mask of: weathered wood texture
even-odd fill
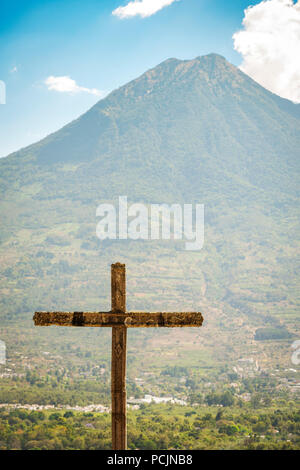
[[[125,313],[126,309],[126,271],[125,264],[117,263],[111,265],[111,307],[112,311],[117,312]]]
[[[126,411],[126,357],[127,335],[127,329],[123,327],[113,326],[112,331],[112,348],[111,371],[111,388],[112,410],[112,450],[125,450],[127,447],[127,434]],[[126,310],[126,276],[125,265],[118,263],[111,265],[111,305],[112,310],[111,317],[119,316],[120,312],[123,317]]]
[[[197,327],[201,326],[203,322],[203,318],[201,312],[184,312],[180,313],[174,312],[154,312],[150,313],[144,312],[128,312],[124,313],[104,312],[36,312],[34,316],[34,322],[36,326],[47,326],[56,325],[60,326],[101,327],[124,327],[128,328],[141,327]]]

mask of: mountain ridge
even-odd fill
[[[129,268],[130,306],[132,310],[154,309],[176,311],[180,308],[203,311],[212,345],[216,334],[224,335],[223,347],[234,340],[236,349],[242,339],[252,346],[255,329],[270,324],[298,332],[297,314],[299,310],[297,263],[299,225],[298,221],[300,124],[297,105],[280,98],[263,88],[221,57],[210,55],[187,61],[170,59],[113,92],[76,120],[39,142],[0,160],[0,215],[2,223],[0,238],[1,267],[0,302],[1,316],[12,321],[23,315],[30,319],[34,310],[97,310],[100,302],[107,302],[108,283],[99,286],[99,276],[105,276],[109,264],[114,261],[125,262]],[[101,243],[96,237],[96,208],[102,201],[116,204],[120,195],[127,195],[129,202],[158,203],[203,203],[205,207],[205,242],[200,252],[187,253],[179,242],[107,240]]]
[[[197,67],[199,71],[199,65],[205,66],[207,71],[207,67],[211,69],[210,80],[213,76],[213,73],[216,69],[219,70],[221,64],[234,73],[241,80],[247,81],[249,84],[254,85],[274,98],[277,105],[290,114],[295,117],[300,117],[300,105],[280,97],[265,89],[251,78],[245,74],[240,70],[228,62],[223,56],[213,53],[203,56],[198,56],[193,59],[186,59],[182,60],[175,58],[170,58],[165,60],[156,66],[148,70],[137,78],[132,80],[109,93],[106,97],[100,100],[87,111],[69,123],[40,140],[10,154],[3,158],[26,154],[37,146],[47,143],[61,131],[69,129],[69,127],[82,120],[87,115],[95,109],[98,110],[106,105],[109,105],[111,100],[116,96],[118,99],[120,94],[128,95],[131,89],[146,79],[150,80],[154,73],[161,71],[165,74],[167,65],[175,66],[173,80],[175,80],[177,74],[184,69],[180,77],[186,72],[186,68]]]

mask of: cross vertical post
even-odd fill
[[[126,357],[127,327],[112,327],[112,345],[111,368],[111,389],[112,411],[112,446],[113,450],[125,450],[127,446],[126,413]],[[111,309],[112,313],[126,313],[126,273],[124,264],[117,263],[111,265]]]

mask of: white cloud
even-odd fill
[[[270,91],[295,102],[300,102],[300,0],[266,0],[246,9],[243,21],[244,29],[235,33],[233,37],[235,49],[244,57],[240,69]]]
[[[18,67],[16,66],[14,66],[10,71],[10,73],[16,73],[18,71]]]
[[[69,93],[74,94],[82,92],[88,93],[97,96],[103,96],[103,92],[97,89],[93,88],[92,89],[84,87],[77,85],[76,81],[67,76],[49,76],[44,82],[47,86],[49,90],[57,91],[63,93]]]
[[[180,0],[134,0],[129,2],[126,6],[116,8],[112,13],[113,15],[117,16],[122,19],[137,16],[139,16],[143,18],[148,17],[154,14],[165,7],[170,5],[176,1]]]

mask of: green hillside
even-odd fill
[[[128,309],[202,310],[206,322],[200,332],[132,331],[132,346],[136,348],[135,360],[147,348],[150,355],[143,357],[144,367],[153,367],[161,351],[171,351],[175,344],[180,354],[161,358],[163,368],[171,360],[182,366],[214,367],[217,362],[232,361],[244,355],[258,354],[263,363],[280,361],[289,364],[291,338],[300,332],[297,317],[299,311],[298,264],[299,245],[298,204],[300,132],[300,107],[267,91],[220,56],[212,54],[189,61],[169,59],[135,80],[114,91],[85,114],[62,129],[39,142],[0,160],[1,223],[0,246],[0,317],[7,329],[2,335],[12,352],[17,331],[24,328],[23,346],[28,340],[40,351],[40,341],[53,341],[52,345],[75,340],[85,349],[89,332],[32,330],[31,319],[34,310],[63,309],[110,309],[110,292],[109,265],[115,261],[126,262],[128,274]],[[100,202],[116,202],[120,195],[128,195],[129,202],[160,203],[205,203],[205,244],[200,252],[186,252],[182,242],[154,241],[99,241],[96,236],[96,209]],[[276,351],[268,344],[254,340],[257,328],[272,328],[287,331]],[[97,332],[98,337],[107,338],[108,332]],[[103,340],[99,345],[100,351],[109,344]]]

